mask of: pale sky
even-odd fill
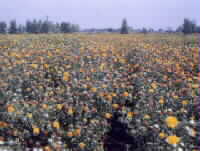
[[[18,23],[24,23],[26,19],[45,19],[45,16],[49,16],[49,20],[56,22],[67,21],[74,23],[79,24],[81,28],[103,28],[110,27],[117,28],[121,26],[121,22],[123,18],[126,18],[128,22],[128,25],[134,28],[138,28],[145,27],[149,28],[151,27],[157,29],[161,27],[162,28],[172,27],[175,28],[182,23],[185,17],[190,18],[194,20],[200,25],[200,0],[0,0],[0,21],[9,21],[12,19],[16,19]]]

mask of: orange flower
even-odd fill
[[[180,137],[175,136],[177,135],[171,135],[173,136],[168,136],[167,138],[167,142],[170,144],[178,144],[180,141],[181,140]]]
[[[200,71],[198,74],[198,80],[200,80]]]
[[[71,115],[74,113],[73,108],[71,106],[68,110],[68,114]]]
[[[53,150],[49,147],[51,146],[45,146],[44,149],[44,151],[51,151]]]
[[[159,101],[160,104],[164,104],[164,102],[165,102],[163,98],[162,97]]]
[[[114,109],[118,109],[119,108],[119,104],[112,104],[112,106]]]
[[[48,109],[48,105],[46,104],[42,104],[42,108],[44,109]]]
[[[127,115],[128,118],[132,118],[134,114],[133,112],[128,112]]]
[[[176,117],[172,116],[168,116],[170,117],[167,117],[165,121],[168,127],[172,128],[176,128],[178,126],[179,122]]]
[[[112,95],[109,95],[109,94],[105,97],[110,101],[112,101]]]
[[[70,74],[68,72],[64,72],[63,76],[63,80],[68,81],[69,81],[70,77]]]
[[[93,87],[92,89],[91,87],[91,91],[95,93],[96,91],[97,93],[97,88]]]
[[[79,128],[75,130],[74,129],[73,134],[75,136],[80,136],[81,132],[81,129]]]
[[[0,128],[6,128],[8,125],[8,123],[1,121],[0,122]]]
[[[40,132],[40,128],[37,127],[33,127],[33,133],[38,135]]]
[[[124,92],[123,95],[124,97],[128,97],[129,95],[129,93],[128,92]]]
[[[105,116],[108,120],[109,119],[112,117],[112,114],[110,113],[106,113]]]
[[[12,105],[8,105],[7,109],[9,113],[10,112],[15,112],[15,107]]]
[[[59,129],[60,127],[60,123],[58,121],[54,121],[53,123],[53,127]]]
[[[80,144],[79,142],[79,147],[82,149],[84,149],[86,145],[85,143],[81,142]]]
[[[67,136],[70,137],[74,136],[73,135],[73,132],[67,132]]]

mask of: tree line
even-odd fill
[[[27,33],[35,33],[33,34],[42,33],[68,33],[77,32],[80,30],[79,25],[75,24],[72,24],[68,22],[54,23],[50,21],[46,20],[45,21],[39,20],[33,19],[35,20],[27,20],[25,24],[25,25],[20,24],[18,25],[16,21],[17,20],[11,20],[8,26],[5,21],[0,21],[0,33],[3,34],[9,33],[10,34]]]
[[[156,32],[165,32],[170,33],[179,32],[179,33],[181,32],[185,34],[200,33],[200,26],[199,26],[194,22],[196,21],[193,21],[187,18],[185,18],[182,25],[181,25],[175,30],[174,31],[171,27],[167,28],[167,30],[160,29]],[[126,19],[123,19],[120,31],[121,34],[128,34],[131,29],[128,25]],[[149,32],[155,32],[155,30],[151,28],[150,29],[142,28],[137,31],[145,34]]]
[[[48,21],[48,19],[43,21],[34,19],[35,20],[27,20],[25,24],[25,25],[20,24],[18,25],[16,21],[17,20],[11,20],[9,24],[8,24],[4,21],[0,21],[0,34],[4,34],[9,33],[9,34],[26,33],[31,33],[35,34],[40,33],[69,33],[78,32],[80,31],[80,27],[76,24],[72,24],[68,22],[54,23],[52,21]],[[121,26],[119,29],[108,28],[102,29],[94,29],[96,28],[82,30],[82,32],[115,32],[123,34],[127,34],[130,32],[140,32],[146,34],[146,33],[155,32],[165,32],[170,33],[177,32],[181,32],[185,34],[200,33],[200,26],[196,25],[197,24],[193,21],[189,19],[185,18],[182,25],[179,26],[176,30],[172,30],[172,28],[167,28],[166,30],[160,29],[156,31],[152,28],[148,29],[144,28],[138,29],[133,29],[132,27],[128,26],[127,20],[123,18]]]

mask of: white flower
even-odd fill
[[[157,124],[154,125],[155,128],[159,128],[159,125]]]
[[[190,119],[190,124],[194,125],[195,123],[196,122],[192,119],[191,121]]]
[[[179,151],[183,151],[183,149],[179,147],[178,150]]]
[[[194,130],[191,128],[187,126],[186,129],[187,130],[189,135],[193,137],[195,136]]]
[[[0,145],[3,145],[4,143],[4,141],[0,141]]]
[[[38,151],[38,148],[33,148],[33,151]]]

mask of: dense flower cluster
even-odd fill
[[[113,118],[116,113],[120,113],[120,121],[128,125],[127,132],[133,136],[144,136],[151,130],[153,139],[148,141],[147,147],[150,150],[161,150],[165,151],[178,150],[190,150],[197,149],[199,133],[198,101],[199,97],[199,70],[198,66],[199,50],[198,37],[195,35],[183,37],[179,35],[145,35],[140,34],[132,35],[103,34],[95,35],[84,35],[78,34],[68,35],[57,34],[53,35],[24,35],[0,36],[0,147],[18,149],[26,149],[30,148],[45,151],[71,151],[71,149],[78,151],[103,151],[104,138],[106,137],[106,133],[112,128],[108,121]]]

